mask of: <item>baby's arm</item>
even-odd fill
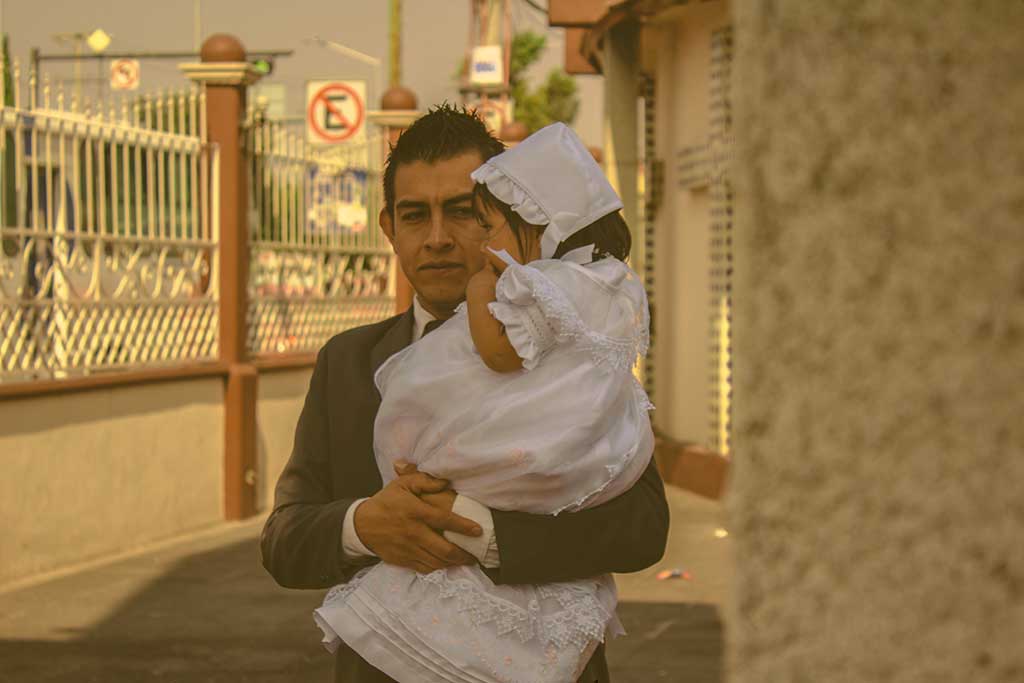
[[[506,335],[504,327],[492,314],[488,305],[496,301],[496,287],[498,276],[489,264],[472,277],[467,287],[466,296],[470,331],[474,344],[484,363],[492,370],[504,373],[519,370],[523,367],[523,362]]]

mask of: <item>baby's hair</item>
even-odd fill
[[[552,257],[556,259],[573,250],[591,244],[595,247],[593,257],[595,261],[611,256],[624,262],[628,260],[631,248],[631,235],[629,229],[620,212],[616,211],[598,219],[560,243]],[[484,208],[497,210],[504,216],[515,236],[521,251],[525,250],[521,235],[524,228],[528,225],[510,206],[493,195],[486,185],[478,183],[474,188],[474,197]],[[477,219],[482,221],[482,216],[478,214]],[[474,202],[475,209],[478,203]]]

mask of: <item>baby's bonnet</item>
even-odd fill
[[[560,243],[600,218],[622,208],[623,204],[593,157],[573,131],[563,123],[554,123],[538,131],[510,149],[486,161],[470,175],[475,182],[485,184],[494,196],[507,204],[525,221],[532,224],[546,226],[541,242],[541,258],[551,259]]]

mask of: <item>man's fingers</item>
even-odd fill
[[[397,475],[401,476],[418,472],[418,469],[416,465],[403,461],[396,461],[394,464],[394,470]]]
[[[415,571],[421,574],[427,574],[431,573],[441,567],[435,568],[422,562],[416,561],[412,564],[411,568]]]
[[[430,564],[439,563],[442,567],[476,564],[477,559],[461,548],[451,543],[443,537],[432,531],[428,531],[418,539],[420,547],[424,554],[429,555],[433,562],[422,556],[419,559]]]
[[[417,513],[426,524],[439,531],[452,531],[472,536],[478,536],[482,535],[482,530],[476,522],[449,511],[444,511],[424,503],[424,508],[418,508]]]
[[[402,481],[405,488],[411,492],[418,495],[424,493],[437,493],[444,490],[448,487],[448,482],[442,479],[438,479],[424,473],[417,472],[402,477]]]

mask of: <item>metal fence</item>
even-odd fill
[[[0,381],[60,378],[109,370],[216,359],[218,318],[217,290],[218,238],[216,180],[218,168],[217,152],[205,144],[204,97],[199,91],[127,98],[103,103],[79,102],[30,74],[26,85],[15,62],[8,97],[0,110],[0,351]]]
[[[248,114],[248,142],[251,155],[251,229],[247,344],[249,353],[258,354],[315,351],[334,334],[393,315],[395,305],[392,250],[375,223],[381,204],[381,177],[383,142],[380,138],[328,148],[314,147],[279,124],[267,121],[256,106]]]

